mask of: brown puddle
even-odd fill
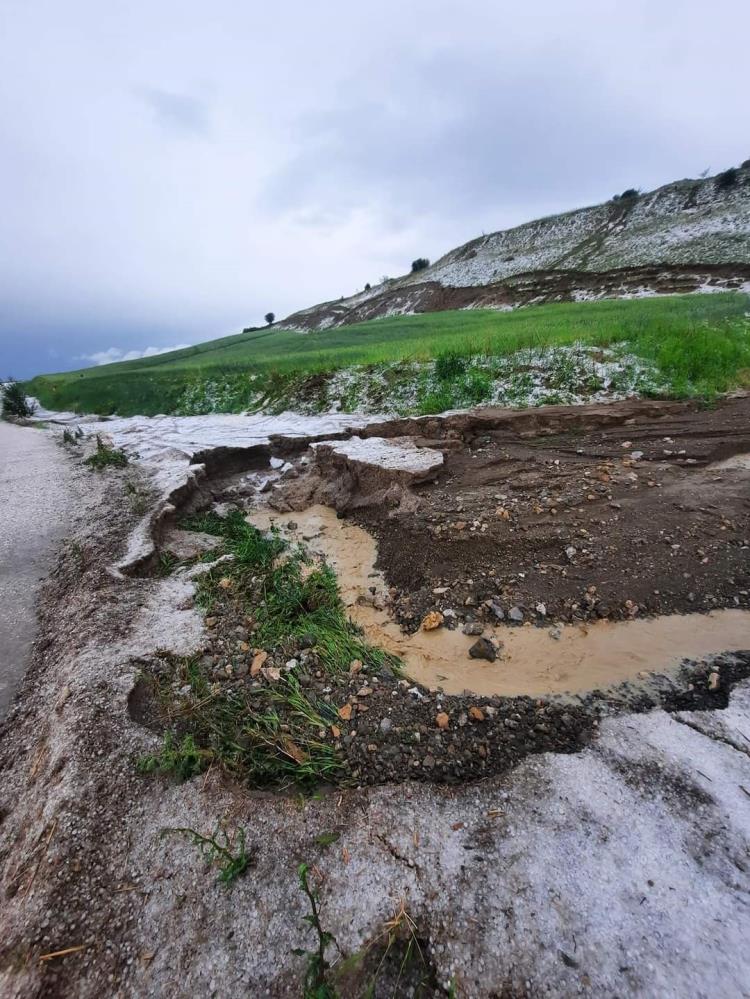
[[[717,653],[750,648],[750,610],[718,610],[708,614],[674,615],[624,622],[601,621],[584,625],[559,625],[557,641],[551,637],[551,628],[497,626],[484,631],[504,644],[496,663],[469,659],[468,649],[476,639],[446,628],[406,635],[388,613],[360,600],[372,598],[371,587],[381,594],[387,590],[382,574],[373,569],[377,554],[376,540],[360,527],[339,519],[332,508],[316,506],[289,515],[262,511],[248,518],[259,528],[296,523],[296,529],[284,532],[286,537],[304,543],[312,553],[322,554],[337,573],[342,596],[352,619],[363,628],[370,642],[402,658],[409,677],[430,688],[440,687],[448,694],[464,693],[537,696],[553,693],[576,693],[605,688],[627,681],[638,683],[654,672],[663,673],[679,666],[683,659],[700,659]]]

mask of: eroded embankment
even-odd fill
[[[733,684],[745,675],[746,658],[719,657],[750,647],[748,592],[738,571],[746,568],[747,474],[742,461],[713,459],[749,445],[743,417],[746,400],[735,400],[709,415],[682,404],[642,403],[529,413],[478,413],[380,425],[324,442],[272,439],[276,468],[213,479],[190,503],[237,503],[263,531],[275,522],[285,529],[262,543],[286,548],[299,542],[314,561],[297,579],[254,578],[250,589],[230,566],[219,568],[208,598],[211,641],[200,663],[201,681],[187,696],[199,697],[201,684],[217,683],[225,696],[242,698],[259,715],[267,698],[280,700],[297,686],[344,775],[363,782],[397,780],[418,773],[427,779],[456,781],[505,769],[530,752],[576,750],[589,739],[604,711],[721,706]],[[342,609],[364,633],[361,647],[318,628],[315,586],[323,586],[327,564],[336,571]],[[651,498],[668,472],[675,493],[723,492],[718,532],[712,502],[692,521]],[[185,670],[161,665],[138,698],[143,717],[164,713],[164,677],[184,686]],[[683,614],[696,599],[684,591],[704,586],[720,578],[726,592],[699,603],[702,613]],[[307,749],[295,758],[306,736],[298,732],[290,746],[275,740],[296,771],[307,770]],[[396,585],[426,523],[431,535],[406,570],[420,585]],[[446,498],[478,513],[472,520],[445,523]],[[370,648],[399,658],[408,680],[395,680]],[[603,579],[594,528],[608,530]],[[535,572],[545,591],[517,596],[509,582],[528,588]],[[520,534],[532,572],[520,571],[514,547]],[[186,539],[172,534],[163,545],[179,561]],[[638,548],[646,551],[650,570],[641,575]],[[475,461],[490,451],[490,475]],[[293,593],[294,614],[277,584]],[[268,622],[273,613],[284,623],[275,632]],[[339,517],[345,511],[374,532]],[[212,728],[204,718],[198,741]],[[693,571],[678,571],[686,557]],[[548,559],[553,544],[561,561]],[[691,548],[675,540],[687,534]]]

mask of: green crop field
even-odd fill
[[[625,345],[629,353],[649,363],[658,372],[670,395],[713,395],[747,382],[750,370],[750,297],[740,292],[533,306],[506,313],[492,310],[466,310],[395,317],[306,334],[285,330],[254,330],[159,356],[62,373],[36,376],[26,386],[47,408],[85,413],[151,414],[185,411],[185,398],[206,398],[204,409],[245,409],[258,394],[258,385],[273,386],[276,399],[300,376],[407,361],[429,361],[442,356],[505,358],[524,348],[547,348],[577,343],[602,348]],[[233,388],[213,403],[205,387],[219,384]]]

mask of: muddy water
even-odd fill
[[[598,622],[581,626],[565,625],[556,630],[560,637],[554,640],[551,628],[497,626],[484,631],[504,644],[496,663],[469,659],[468,648],[477,639],[445,628],[406,636],[385,610],[379,610],[371,604],[373,586],[377,595],[387,590],[382,575],[374,569],[377,552],[375,539],[361,528],[339,519],[331,508],[316,506],[294,514],[256,513],[249,519],[262,529],[274,523],[283,528],[285,536],[304,543],[311,552],[323,555],[336,571],[343,598],[354,621],[363,627],[369,641],[401,657],[410,676],[429,688],[440,686],[448,693],[471,691],[479,694],[526,695],[535,696],[552,693],[580,693],[628,681],[638,683],[648,679],[648,673],[672,670],[685,658],[700,658],[724,651],[750,648],[750,611],[721,609],[710,614],[674,615],[628,622]],[[291,522],[297,525],[291,532],[285,527]]]

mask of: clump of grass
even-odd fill
[[[170,774],[181,780],[188,780],[205,771],[214,763],[255,787],[299,785],[308,786],[320,780],[335,781],[346,777],[345,765],[332,743],[326,741],[326,730],[338,719],[334,708],[302,689],[293,675],[283,675],[273,686],[260,686],[252,692],[214,684],[197,661],[184,660],[177,663],[179,681],[190,687],[190,696],[181,707],[174,708],[169,702],[169,686],[163,685],[159,693],[160,700],[180,729],[190,731],[180,739],[168,730],[160,751],[139,761],[140,772]]]
[[[139,516],[145,513],[148,508],[148,492],[140,487],[137,482],[132,479],[127,479],[124,484],[125,492],[133,512]]]
[[[198,747],[192,734],[187,734],[178,742],[169,730],[164,736],[163,744],[158,754],[148,755],[139,760],[138,768],[143,773],[168,773],[173,774],[181,780],[187,780],[201,773],[208,765],[210,754],[205,750]]]
[[[177,834],[189,836],[209,863],[218,867],[219,871],[218,881],[226,887],[231,887],[234,882],[247,871],[251,864],[251,858],[246,849],[245,831],[239,827],[232,841],[225,829],[219,827],[211,834],[206,837],[190,827],[170,827],[162,830],[161,835]]]
[[[438,353],[435,359],[435,374],[438,379],[442,381],[447,381],[456,378],[464,373],[466,369],[466,358],[455,350],[446,350]]]
[[[423,395],[419,400],[417,406],[417,411],[419,415],[428,415],[439,414],[451,409],[457,408],[454,393],[450,386],[443,386],[438,389],[430,391]]]
[[[96,442],[96,451],[85,460],[85,464],[93,470],[101,471],[107,468],[122,468],[128,465],[129,461],[127,454],[121,449],[115,448],[104,440],[101,435],[97,435]]]
[[[179,560],[172,552],[164,551],[158,555],[158,575],[165,577],[171,575],[180,564]]]
[[[65,445],[70,445],[75,446],[83,438],[84,434],[81,428],[77,427],[75,431],[71,431],[67,428],[63,429],[62,440]]]

